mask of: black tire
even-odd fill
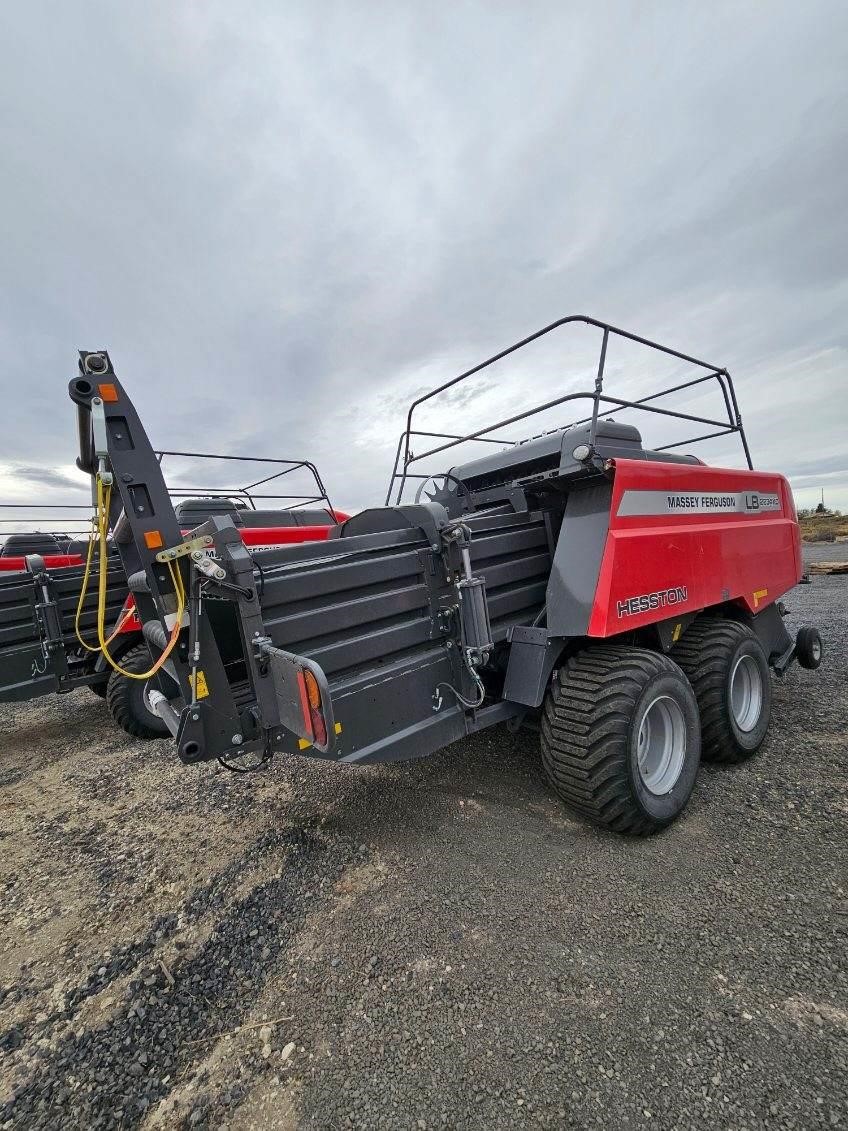
[[[823,646],[820,634],[816,628],[811,626],[804,626],[799,631],[796,638],[795,651],[796,658],[801,667],[810,670],[815,670],[820,666],[823,656]]]
[[[771,713],[772,687],[767,657],[754,632],[744,623],[716,617],[701,616],[692,623],[671,653],[690,681],[695,692],[701,717],[702,757],[707,761],[730,764],[747,760],[760,748],[768,730]],[[747,717],[737,720],[739,699],[734,697],[742,676],[737,670],[737,665],[748,673],[745,679],[759,681],[760,691],[759,708],[755,709],[754,700]]]
[[[105,678],[97,682],[87,684],[89,690],[96,696],[101,699],[106,699],[108,680]]]
[[[113,670],[109,678],[106,698],[108,707],[113,719],[125,732],[134,737],[148,739],[160,738],[170,733],[163,720],[148,707],[144,694],[149,681],[131,679]],[[121,666],[130,672],[139,673],[149,670],[153,662],[146,643],[141,643],[130,650],[120,660]]]
[[[542,762],[547,779],[562,800],[592,820],[623,834],[646,836],[665,828],[679,816],[692,793],[700,759],[700,729],[694,692],[677,664],[667,657],[646,649],[613,645],[591,647],[569,658],[559,671],[547,695],[543,711],[541,731]],[[671,701],[676,733],[680,740],[676,748],[679,767],[665,792],[649,790],[640,762],[640,734],[644,734],[643,722],[650,711],[656,711],[658,700],[665,704]]]

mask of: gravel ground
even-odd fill
[[[847,747],[848,578],[817,577],[790,595],[791,621],[818,623],[828,651],[818,674],[794,669],[775,689],[773,730],[758,758],[734,769],[704,766],[686,816],[663,835],[643,842],[625,840],[582,824],[553,800],[540,779],[536,736],[495,729],[420,763],[359,769],[279,759],[267,773],[243,779],[212,767],[182,768],[167,742],[139,744],[111,728],[104,704],[84,692],[3,710],[0,787],[0,1127],[433,1128],[553,1127],[844,1127],[848,1039]]]

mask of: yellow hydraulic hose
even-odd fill
[[[90,539],[81,593],[78,603],[75,621],[76,635],[81,645],[89,651],[100,651],[113,669],[128,678],[143,681],[156,674],[172,652],[178,640],[185,608],[185,590],[179,569],[171,560],[167,563],[176,594],[177,604],[175,620],[166,648],[148,671],[141,673],[129,672],[114,660],[107,648],[117,635],[123,623],[132,612],[125,613],[110,636],[106,638],[105,631],[108,561],[108,527],[111,486],[104,486],[98,474],[96,481],[96,514],[94,522],[99,549],[97,635],[99,647],[92,647],[82,639],[79,627],[80,616],[89,581],[94,545],[94,536]]]
[[[89,541],[81,590],[76,609],[75,620],[75,634],[80,645],[87,651],[93,653],[99,653],[102,649],[97,645],[92,645],[85,641],[81,635],[80,620],[85,599],[88,589],[97,527],[96,519],[92,519],[92,532]],[[135,610],[131,607],[124,610],[114,630],[107,640],[107,644],[111,643],[120,633],[126,621],[132,617]]]
[[[75,631],[78,642],[88,652],[100,652],[99,647],[90,645],[82,638],[80,627],[81,614],[88,587],[94,548],[96,525],[96,519],[92,519],[92,530],[89,541],[81,590],[76,608],[75,621]]]

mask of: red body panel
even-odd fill
[[[247,546],[272,546],[322,540],[326,540],[329,535],[330,526],[305,526],[301,527],[265,527],[247,528],[243,530],[243,540]],[[47,569],[66,568],[84,564],[84,559],[79,555],[56,554],[44,556],[44,562]],[[24,556],[0,557],[0,572],[25,572],[26,567]],[[333,513],[337,522],[341,523],[351,516],[346,513],[335,509]]]
[[[242,539],[246,545],[254,548],[275,546],[325,540],[329,537],[329,532],[334,527],[326,526],[276,527],[254,527],[241,529]]]
[[[692,612],[731,601],[755,613],[797,585],[802,573],[800,534],[789,484],[781,475],[692,465],[615,459],[610,521],[589,626],[589,636],[607,637],[673,617],[675,613]]]
[[[66,555],[59,554],[45,556],[43,560],[47,568],[65,568],[83,564],[83,558],[78,555]],[[0,572],[24,572],[26,568],[25,558],[21,556],[11,556],[9,557],[0,557]]]

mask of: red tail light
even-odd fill
[[[327,727],[319,685],[313,673],[305,667],[297,671],[297,680],[302,714],[306,735],[311,742],[320,747],[326,747],[328,739]]]
[[[323,708],[320,689],[313,673],[305,668],[303,674],[309,708],[311,729],[314,735],[316,744],[320,746],[327,746],[327,730],[323,712]]]
[[[305,674],[303,669],[297,671],[297,682],[300,698],[300,702],[305,731],[308,738],[314,738],[314,730],[312,722],[312,714],[305,679]]]

